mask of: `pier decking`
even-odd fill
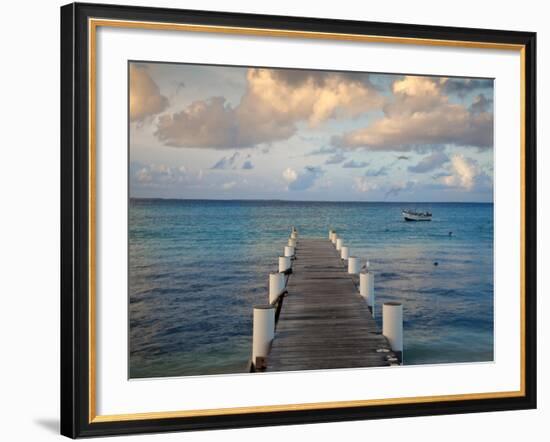
[[[336,249],[328,239],[300,238],[297,245],[296,254],[287,286],[288,293],[284,296],[271,347],[266,363],[265,371],[279,371],[386,366],[390,364],[387,357],[395,357],[386,338],[379,331],[364,298],[360,296],[352,277],[344,266]]]

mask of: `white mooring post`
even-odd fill
[[[284,256],[289,257],[293,257],[295,252],[294,247],[290,246],[285,246],[284,251]]]
[[[288,246],[295,247],[296,247],[296,239],[292,238],[289,238],[288,242]]]
[[[349,256],[349,247],[347,246],[342,246],[341,249],[341,259],[344,260],[348,260]]]
[[[334,230],[332,229],[329,230],[328,239],[331,240],[332,240],[332,236],[334,232]]]
[[[297,232],[296,231],[292,231],[290,238],[293,239],[295,239],[296,241],[298,234],[297,236]]]
[[[403,360],[403,311],[402,304],[398,302],[387,302],[383,304],[383,329],[382,334],[387,338],[391,348],[396,354],[401,364]]]
[[[338,238],[338,235],[335,233],[333,234],[332,243],[333,245],[337,245],[336,244]]]
[[[342,247],[344,242],[342,238],[338,238],[336,242],[336,250],[339,251],[340,251]]]
[[[279,256],[278,261],[279,272],[284,272],[288,270],[291,266],[291,260],[289,256]]]
[[[258,358],[265,359],[268,355],[271,343],[274,337],[275,325],[275,310],[273,306],[269,305],[261,305],[253,307],[253,334],[252,357],[252,362],[255,368],[259,369],[263,368],[264,363],[259,363]]]
[[[269,303],[274,304],[284,289],[285,283],[285,278],[283,273],[276,272],[272,272],[269,276]]]
[[[365,298],[367,304],[371,311],[373,318],[375,317],[375,302],[374,279],[374,273],[369,271],[360,273],[360,295]]]
[[[360,259],[357,257],[351,257],[351,255],[348,259],[348,273],[351,274],[358,274],[360,271]]]

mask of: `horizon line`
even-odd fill
[[[127,199],[144,200],[154,200],[177,201],[220,201],[231,202],[240,201],[263,202],[278,202],[301,203],[381,203],[404,204],[494,204],[494,201],[386,201],[374,200],[370,201],[362,200],[289,200],[273,198],[264,199],[256,198],[229,198],[225,199],[215,198],[191,198],[169,197],[139,197],[131,196]]]

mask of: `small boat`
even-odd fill
[[[401,211],[405,221],[431,221],[432,217],[432,213],[430,212],[421,212],[413,210],[405,209]]]

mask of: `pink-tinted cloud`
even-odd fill
[[[130,78],[129,102],[130,106],[130,121],[135,122],[140,122],[165,110],[168,106],[168,100],[165,96],[161,95],[159,87],[153,80],[149,74],[147,68],[131,63],[129,72]]]
[[[366,127],[346,133],[333,139],[333,145],[345,148],[365,148],[375,151],[406,151],[445,144],[476,147],[484,149],[493,147],[493,114],[486,102],[472,110],[461,104],[452,103],[444,91],[446,80],[427,77],[408,76],[393,83],[392,88],[394,99],[383,107],[384,116]]]
[[[298,123],[304,123],[314,128],[329,119],[353,117],[383,105],[383,98],[369,82],[368,77],[363,74],[346,74],[292,70],[254,69],[247,70],[247,89],[238,106],[232,106],[221,96],[195,102],[179,112],[160,116],[156,134],[164,144],[179,147],[229,148],[246,147],[288,139],[296,133]]]

